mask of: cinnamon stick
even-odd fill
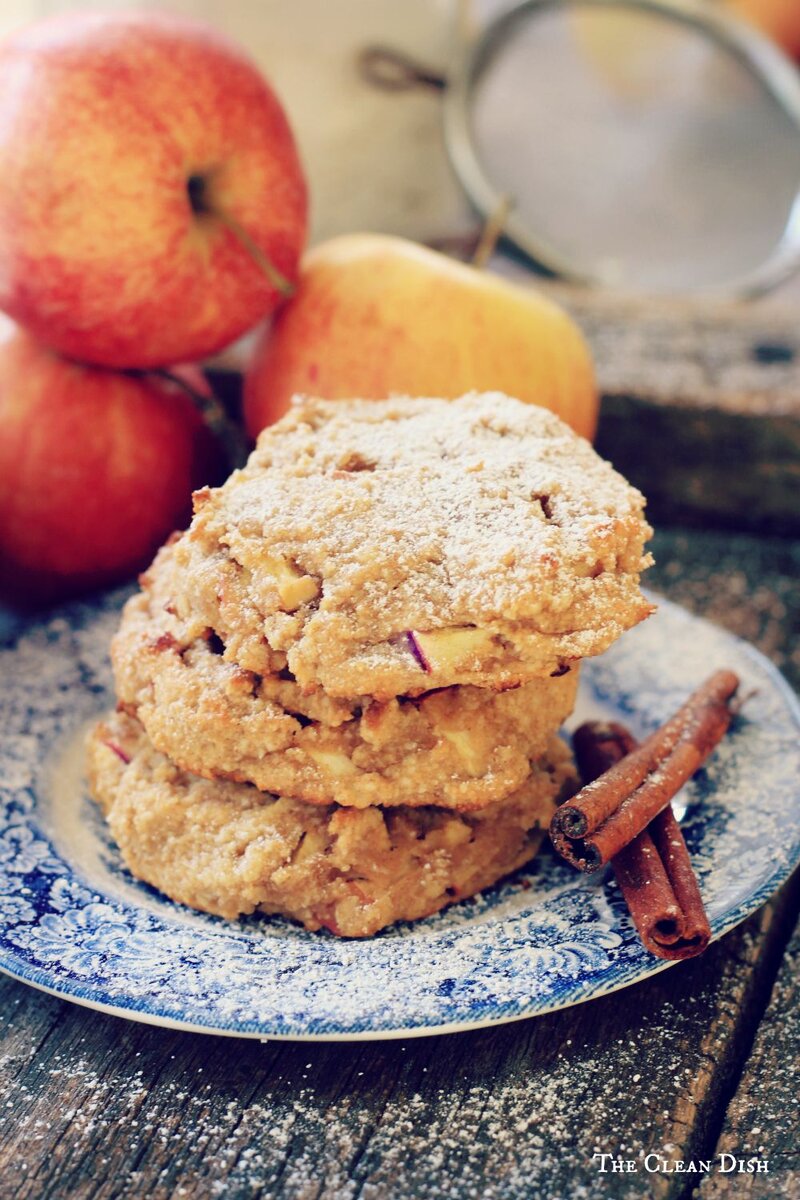
[[[573,865],[587,872],[596,870],[610,860],[643,831],[703,763],[727,731],[734,714],[731,701],[739,686],[739,679],[732,671],[722,670],[713,674],[666,723],[623,757],[617,757],[610,769],[587,785],[557,811],[551,824],[550,835],[556,850]]]
[[[649,826],[612,859],[613,870],[643,944],[653,955],[670,960],[680,960],[702,953],[710,940],[710,928],[697,881],[679,825],[669,805],[657,815]],[[588,783],[597,778],[636,749],[636,742],[624,726],[594,721],[585,723],[575,733],[573,743],[582,778]]]
[[[692,865],[681,828],[671,808],[667,807],[651,824],[649,831],[674,893],[683,916],[683,927],[680,935],[671,946],[660,939],[658,927],[653,932],[653,937],[665,952],[661,956],[669,958],[683,958],[704,952],[712,934],[700,891],[698,880]]]

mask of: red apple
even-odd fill
[[[137,377],[64,360],[23,331],[12,329],[0,344],[0,577],[3,594],[19,599],[50,601],[127,578],[148,564],[158,546],[189,518],[192,489],[218,481],[224,472],[219,447],[186,393],[177,385],[152,376]]]
[[[123,368],[156,366],[205,357],[235,339],[274,309],[294,279],[305,238],[306,186],[292,135],[279,101],[252,63],[208,27],[161,14],[86,14],[69,14],[22,30],[0,45],[0,306],[39,338],[69,356],[96,364]]]

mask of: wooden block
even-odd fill
[[[566,305],[584,329],[595,355],[603,405],[596,447],[647,495],[653,520],[795,534],[800,528],[800,323],[793,311],[771,310],[760,315],[757,306],[705,304],[695,302],[614,300],[559,287],[552,294]]]

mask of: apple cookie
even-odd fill
[[[140,723],[125,713],[115,713],[96,727],[89,739],[90,788],[132,873],[180,903],[228,918],[257,911],[287,915],[313,931],[324,927],[341,936],[365,937],[396,921],[418,919],[485,888],[529,860],[537,850],[560,794],[573,784],[573,771],[568,750],[555,736],[522,787],[505,801],[472,813],[457,813],[437,807],[347,809],[332,804],[324,807],[268,795],[247,784],[205,779],[182,770],[153,747]]]
[[[563,672],[570,663],[600,652],[652,610],[639,589],[639,573],[651,561],[642,548],[651,531],[643,516],[644,498],[552,413],[494,392],[452,400],[394,398],[386,401],[299,401],[279,423],[264,432],[245,469],[235,472],[221,488],[197,493],[193,526],[175,547],[178,613],[216,632],[226,660],[260,675],[268,674],[278,651],[301,689],[323,688],[329,697],[371,696],[382,701],[455,685],[504,688]]]
[[[181,619],[175,612],[175,545],[165,547],[141,580],[143,590],[129,600],[111,650],[120,705],[140,720],[154,746],[182,768],[207,778],[224,777],[315,804],[353,806],[432,805],[471,810],[504,798],[522,786],[551,735],[573,710],[578,678],[578,666],[557,677],[534,680],[518,689],[496,692],[469,686],[455,687],[380,702],[366,696],[350,701],[328,697],[321,689],[305,693],[288,672],[284,653],[271,651],[268,673],[257,674],[226,659],[219,637],[200,622]]]

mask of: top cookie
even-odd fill
[[[570,661],[599,653],[652,610],[639,589],[639,573],[649,562],[642,545],[651,532],[643,516],[644,498],[552,413],[495,392],[451,400],[397,398],[386,401],[327,402],[300,398],[286,417],[263,433],[248,463],[219,489],[197,492],[195,521],[175,548],[178,609],[218,633],[227,658],[252,671],[268,671],[272,651],[285,652],[290,670],[302,688],[322,687],[330,696],[387,698],[457,684],[503,688],[562,671]]]

